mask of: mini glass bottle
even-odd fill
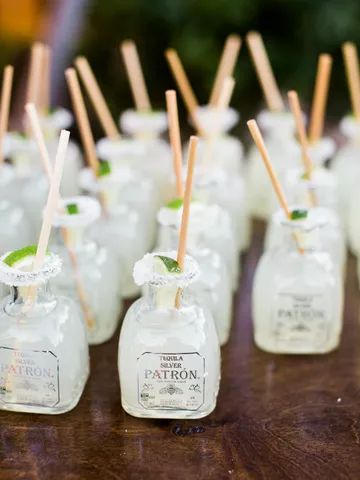
[[[199,162],[206,163],[210,159],[206,157],[211,157],[210,161],[215,168],[223,168],[229,175],[241,175],[244,173],[243,154],[244,151],[243,146],[239,139],[227,133],[239,122],[239,114],[235,109],[231,108],[220,111],[216,108],[205,105],[197,108],[195,112],[198,121],[206,135],[208,139],[201,139],[199,146],[199,155],[198,153]]]
[[[41,225],[41,212],[46,200],[48,192],[48,181],[41,167],[41,164],[37,152],[35,143],[31,140],[16,133],[8,133],[5,138],[4,146],[5,156],[11,159],[14,167],[15,177],[13,183],[13,200],[17,203],[24,209],[26,218],[28,222],[30,229],[31,242],[33,243],[37,240]]]
[[[346,258],[346,245],[342,226],[339,221],[338,215],[333,210],[323,207],[316,207],[308,209],[301,206],[297,206],[290,209],[300,217],[305,213],[309,221],[317,223],[322,226],[319,230],[319,234],[323,247],[330,255],[335,265],[339,266],[341,272],[345,274]],[[272,216],[267,228],[265,240],[265,249],[269,250],[281,247],[281,244],[284,238],[283,231],[283,223],[285,219],[283,210],[279,209]]]
[[[223,209],[217,205],[206,204],[194,199],[191,203],[190,214],[190,219],[188,229],[188,237],[200,245],[213,251],[218,253],[225,263],[229,274],[230,284],[233,291],[237,290],[240,272],[239,271],[240,265],[238,253],[235,242],[234,233],[229,214]],[[158,250],[166,250],[175,247],[173,230],[178,231],[181,225],[182,211],[182,199],[175,199],[159,210],[157,218],[159,226],[158,233],[157,246]]]
[[[72,298],[78,303],[83,314],[84,322],[87,326],[89,345],[104,343],[112,337],[118,325],[122,308],[119,269],[106,248],[87,238],[87,229],[100,217],[101,209],[97,200],[90,197],[79,196],[62,199],[59,212],[54,217],[53,224],[57,229],[52,249],[57,254],[63,259],[63,267],[61,272],[52,282],[53,293],[65,295]]]
[[[185,260],[185,267],[183,273],[157,273],[158,254],[148,254],[134,266],[134,280],[140,285],[148,284],[149,294],[133,303],[126,315],[121,330],[119,344],[119,369],[122,405],[125,411],[131,415],[138,417],[191,419],[204,417],[214,410],[219,389],[220,375],[220,354],[218,340],[213,320],[209,311],[196,304],[192,298],[181,294],[179,308],[175,308],[175,299],[178,289],[185,288],[198,277],[198,268],[196,262],[188,255]],[[175,258],[175,252],[159,253],[167,257]]]
[[[324,225],[315,218],[307,218],[296,220],[290,220],[283,218],[283,240],[280,246],[264,252],[257,267],[253,286],[252,305],[255,342],[259,348],[272,353],[305,354],[327,353],[338,347],[342,327],[342,319],[343,297],[341,273],[322,243],[322,236],[320,232]]]
[[[118,175],[116,170],[104,176],[95,177],[90,169],[83,169],[80,174],[80,186],[87,192],[98,195],[104,211],[102,215],[92,226],[89,230],[89,237],[93,239],[98,243],[107,247],[111,253],[112,258],[117,259],[116,261],[121,277],[121,286],[123,297],[134,297],[140,293],[138,286],[134,283],[132,275],[133,268],[137,259],[144,255],[148,241],[144,227],[141,222],[139,214],[127,205],[119,201],[120,192],[123,184],[126,179]]]
[[[350,249],[353,254],[359,257],[360,255],[360,225],[359,216],[360,196],[359,189],[353,187],[352,193],[348,201],[347,213],[347,217],[345,218],[346,234],[347,232],[348,244]],[[360,180],[360,174],[358,178]]]
[[[330,165],[331,169],[334,173],[337,179],[339,200],[341,216],[343,218],[348,218],[349,213],[348,211],[350,199],[353,192],[357,187],[360,176],[360,164],[359,160],[360,156],[360,122],[356,120],[353,116],[346,116],[341,120],[339,127],[341,133],[346,136],[348,140],[343,147],[340,148]]]
[[[48,286],[48,280],[57,275],[61,268],[61,261],[55,254],[48,254],[41,270],[32,273],[21,268],[10,267],[4,261],[8,254],[0,258],[0,281],[11,287],[11,294],[2,301],[0,317],[0,409],[31,413],[58,414],[67,412],[76,406],[84,389],[89,373],[89,365],[88,346],[85,327],[76,304],[70,298],[53,296]],[[29,289],[37,288],[34,303],[28,303]]]
[[[295,128],[294,120],[292,114],[288,112],[280,112],[262,111],[258,116],[258,124],[265,133],[266,144],[268,152],[274,163],[274,168],[281,179],[288,168],[300,166],[300,150],[295,140],[294,134]],[[249,210],[252,216],[266,220],[273,212],[274,199],[275,197],[260,155],[256,147],[252,146],[248,154],[247,187],[247,201]]]
[[[215,251],[207,247],[206,242],[206,238],[202,235],[202,231],[200,222],[194,222],[191,216],[191,208],[190,213],[189,229],[187,239],[188,251],[198,264],[200,269],[200,278],[188,287],[188,293],[197,298],[202,305],[207,305],[214,319],[220,345],[224,345],[228,341],[232,320],[232,291],[229,271],[227,268],[223,258]],[[160,226],[163,231],[162,240],[162,244],[157,246],[157,251],[165,250],[168,251],[178,247],[180,225],[176,220],[172,225],[166,224]],[[163,211],[160,219],[165,216]]]
[[[134,110],[125,110],[120,117],[120,125],[122,130],[128,135],[140,141],[143,145],[145,149],[145,153],[143,157],[139,158],[139,165],[145,175],[153,180],[157,188],[161,204],[165,202],[171,195],[171,189],[170,180],[173,167],[170,145],[160,137],[167,129],[167,113],[163,111],[138,112]]]

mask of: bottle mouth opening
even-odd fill
[[[170,286],[181,288],[185,288],[196,280],[200,273],[197,262],[190,256],[186,254],[184,265],[184,270],[180,273],[159,273],[156,271],[155,256],[163,256],[176,259],[177,253],[176,251],[169,251],[167,252],[156,252],[147,254],[134,265],[133,275],[135,283],[140,286],[147,284],[155,287]]]
[[[168,126],[167,115],[166,111],[148,111],[140,112],[130,109],[122,113],[120,117],[120,126],[123,131],[129,135],[146,133],[155,135],[159,135],[163,132],[167,130]]]
[[[9,286],[13,286],[17,287],[43,284],[60,273],[62,264],[60,257],[52,253],[46,255],[42,268],[38,271],[29,271],[31,272],[24,271],[18,268],[8,266],[3,260],[12,252],[7,252],[0,257],[0,282]]]
[[[85,227],[91,224],[99,218],[101,214],[101,208],[99,202],[94,198],[87,196],[75,196],[62,199],[59,206],[59,210],[55,214],[53,220],[53,226],[58,227],[72,228]],[[76,205],[78,212],[73,214],[68,213],[68,206]]]
[[[304,218],[292,219],[288,219],[285,214],[284,210],[278,210],[274,215],[275,222],[286,228],[290,230],[299,230],[305,233],[308,232],[325,227],[329,224],[330,220],[326,214],[326,209],[321,207],[317,207],[309,208],[301,206],[295,206],[290,208],[290,212],[307,212],[306,217]]]

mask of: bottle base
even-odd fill
[[[196,411],[182,410],[184,411],[168,410],[158,410],[156,409],[152,410],[148,410],[136,408],[133,408],[122,401],[122,406],[126,413],[134,417],[141,418],[164,419],[200,419],[205,417],[212,413],[216,406],[216,401],[211,404],[208,408],[202,410]]]

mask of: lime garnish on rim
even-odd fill
[[[36,255],[38,246],[36,245],[30,245],[14,251],[8,254],[3,261],[6,264],[11,267],[15,267],[19,269],[23,269],[27,268],[32,267],[33,262]],[[49,251],[46,252],[49,254]]]
[[[66,210],[69,215],[79,214],[79,209],[77,204],[75,203],[71,203],[66,205]]]
[[[98,177],[102,177],[110,174],[111,172],[111,166],[109,162],[105,160],[103,160],[99,162],[98,172],[97,173]]]
[[[175,259],[165,256],[159,255],[155,255],[154,258],[158,260],[156,264],[158,273],[181,273],[181,269],[178,263]]]
[[[176,210],[182,207],[183,205],[183,199],[181,198],[175,198],[166,204],[166,207],[172,209]]]
[[[291,220],[301,220],[307,218],[308,212],[308,210],[302,209],[296,209],[291,212]]]

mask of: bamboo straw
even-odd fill
[[[32,47],[31,52],[29,68],[28,81],[27,88],[26,103],[33,103],[38,106],[39,100],[42,82],[42,69],[43,53],[44,45],[39,42],[35,42]]]
[[[201,136],[205,136],[201,126],[198,121],[196,114],[196,111],[199,105],[184,69],[180,59],[177,53],[174,49],[168,49],[164,52],[169,65],[171,71],[174,77],[176,83],[179,89],[184,102],[189,114],[196,129]]]
[[[176,92],[173,90],[166,90],[166,100],[168,115],[169,129],[169,133],[172,150],[174,171],[176,180],[176,194],[179,199],[183,197],[182,166],[182,152],[178,113]]]
[[[32,102],[25,105],[26,114],[27,112],[29,119],[30,125],[36,142],[38,146],[44,169],[50,184],[52,175],[52,167],[50,157],[48,151],[42,131],[40,122],[38,114],[35,106]]]
[[[3,147],[3,143],[6,132],[8,127],[8,123],[10,106],[11,96],[13,77],[13,73],[14,69],[11,65],[7,65],[4,69],[3,76],[1,91],[0,116],[0,166],[2,165],[4,160]]]
[[[192,190],[193,178],[198,143],[198,139],[195,135],[190,137],[188,156],[187,173],[184,196],[182,217],[179,238],[177,257],[177,261],[180,268],[182,271],[184,269],[184,265],[186,252],[187,238],[189,219]],[[180,308],[181,289],[178,289],[175,301],[175,307]]]
[[[299,141],[301,147],[302,155],[305,171],[309,178],[311,178],[312,174],[313,167],[312,162],[308,154],[308,143],[303,116],[297,92],[295,91],[288,91],[288,97],[289,101],[291,110],[295,120]]]
[[[50,92],[51,88],[51,49],[48,45],[44,45],[42,53],[42,82],[41,90],[39,96],[39,107],[43,114],[48,114],[51,102],[50,96],[51,96]]]
[[[139,58],[135,43],[131,40],[126,40],[121,43],[120,48],[125,65],[136,108],[139,111],[147,111],[151,110],[151,106]]]
[[[315,143],[320,139],[323,133],[324,121],[326,105],[328,94],[329,85],[332,63],[332,57],[327,54],[321,54],[319,57],[314,92],[310,118],[309,133],[309,139],[310,143]]]
[[[228,108],[233,92],[235,85],[235,80],[232,76],[228,76],[224,78],[221,88],[217,103],[216,103],[215,107],[221,111],[227,110],[226,109]]]
[[[44,215],[38,242],[37,250],[33,266],[33,271],[39,271],[42,267],[46,255],[51,229],[53,216],[58,204],[60,184],[65,160],[70,133],[65,130],[61,130],[56,156],[54,168],[54,172],[52,176],[49,192],[44,212]],[[26,304],[27,309],[32,307],[36,299],[37,290],[37,286],[29,286]]]
[[[86,293],[79,270],[76,254],[70,244],[68,237],[68,232],[66,228],[61,227],[61,234],[70,259],[73,270],[76,288],[82,310],[84,314],[85,321],[90,329],[94,327],[95,323],[86,299]],[[51,184],[52,174],[52,167],[48,151],[42,131],[40,121],[34,104],[27,104],[25,107],[27,113],[29,117],[30,122],[40,153],[43,165],[48,177],[49,184]]]
[[[355,44],[351,42],[345,42],[342,46],[343,55],[344,59],[347,78],[351,101],[353,113],[357,121],[360,121],[360,83],[359,62],[357,48]]]
[[[233,34],[228,36],[224,47],[220,61],[218,67],[212,91],[210,96],[209,103],[212,106],[216,106],[219,100],[223,84],[226,77],[232,76],[238,56],[241,45],[241,38],[237,35]]]
[[[76,72],[74,68],[68,68],[65,72],[65,74],[75,114],[86,158],[89,166],[92,170],[95,177],[97,177],[98,171],[98,161],[96,151],[95,144],[90,125],[79,83]]]
[[[82,56],[75,58],[75,65],[79,73],[81,79],[89,96],[102,127],[107,137],[111,139],[120,139],[120,133],[113,118],[93,72],[86,58]]]
[[[278,198],[280,204],[286,214],[287,218],[291,219],[291,214],[283,191],[277,176],[275,172],[261,133],[259,129],[256,121],[252,119],[246,122],[254,141],[264,162],[266,168],[270,177],[273,187]]]
[[[252,31],[247,34],[246,37],[247,42],[253,62],[254,63],[258,78],[262,88],[268,108],[272,111],[284,111],[284,103],[281,96],[280,91],[275,79],[267,53],[261,36],[258,32]]]

